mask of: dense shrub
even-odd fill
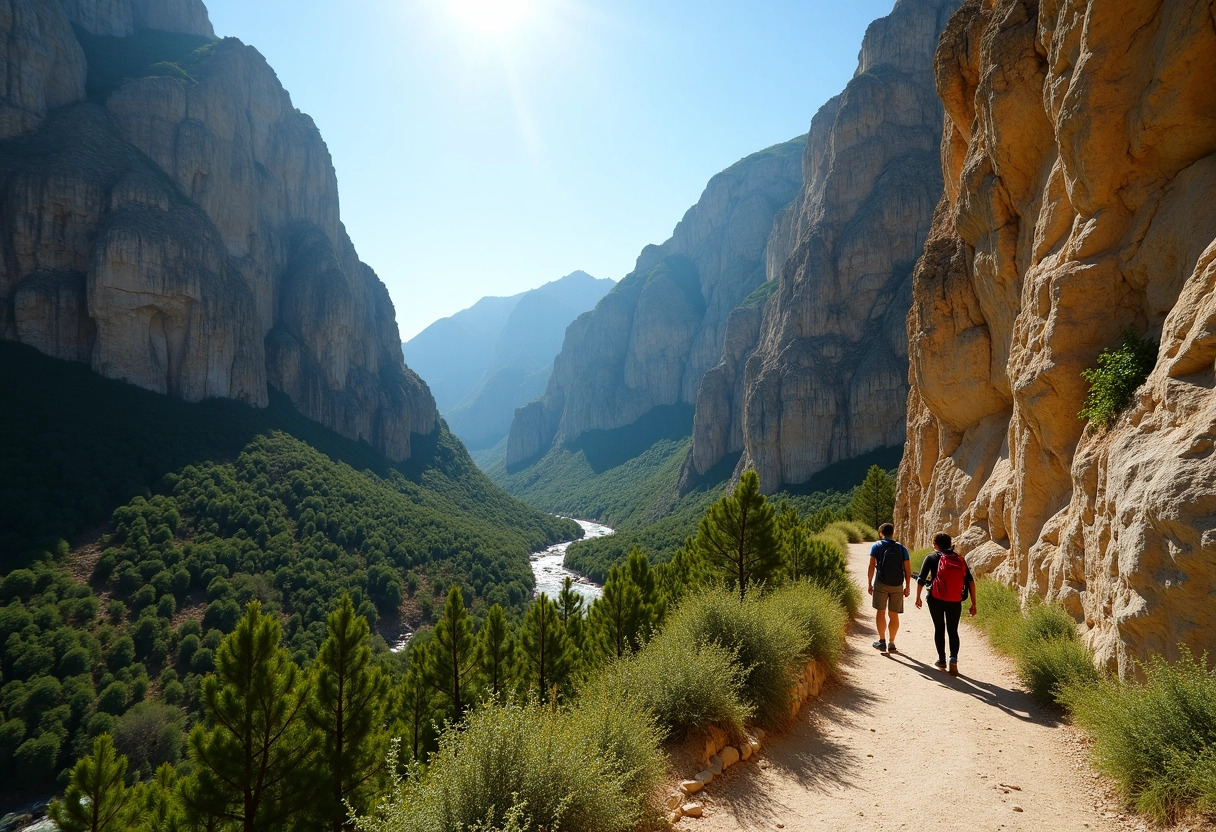
[[[1121,683],[1111,681],[1069,684],[1064,690],[1063,697],[1076,721],[1095,738],[1094,755],[1099,768],[1112,777],[1136,808],[1164,822],[1191,804],[1204,811],[1216,810],[1216,672],[1208,668],[1207,654],[1197,659],[1182,645],[1180,659],[1172,664],[1157,656],[1143,667],[1145,681]]]
[[[844,647],[844,630],[847,622],[846,611],[840,598],[827,588],[804,582],[800,582],[780,587],[762,600],[762,608],[771,619],[787,615],[802,631],[802,655],[807,659],[819,659],[832,667],[836,666]]]
[[[674,635],[663,633],[653,640],[639,653],[625,657],[605,667],[580,693],[580,698],[590,701],[635,705],[650,715],[665,739],[680,739],[710,724],[717,725],[732,735],[741,736],[745,721],[752,715],[752,706],[745,700],[742,690],[744,671],[735,660],[734,651],[715,643],[684,644],[678,641]]]
[[[741,603],[735,594],[722,589],[711,589],[688,598],[668,617],[662,636],[685,645],[716,643],[733,652],[742,671],[741,696],[759,723],[766,726],[776,726],[788,717],[793,695],[792,688],[794,675],[801,663],[805,640],[805,632],[791,615],[771,615],[760,598],[751,598]]]
[[[358,826],[366,832],[446,832],[450,830],[522,828],[569,832],[631,830],[648,818],[650,794],[664,772],[657,746],[657,732],[644,713],[620,707],[612,713],[548,709],[535,703],[490,704],[470,714],[463,729],[448,728],[425,773],[397,783],[373,817],[361,819]]]
[[[1076,638],[1074,633],[1072,638],[1060,637],[1025,640],[1016,657],[1018,676],[1033,698],[1044,704],[1060,704],[1063,690],[1069,684],[1092,684],[1100,678],[1091,654]]]
[[[1102,430],[1109,428],[1123,411],[1130,405],[1136,389],[1144,382],[1156,362],[1158,346],[1152,340],[1139,338],[1131,328],[1123,331],[1121,346],[1113,350],[1105,348],[1096,359],[1097,367],[1081,371],[1081,377],[1091,385],[1078,419],[1089,419],[1091,429]]]

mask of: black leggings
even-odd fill
[[[946,658],[945,647],[945,638],[947,630],[949,635],[950,655],[957,659],[959,648],[959,643],[958,627],[961,616],[962,602],[948,602],[937,599],[930,594],[927,599],[929,611],[934,624],[934,640],[939,659],[943,662]]]

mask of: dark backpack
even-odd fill
[[[961,602],[964,598],[967,567],[963,558],[956,553],[952,552],[942,552],[939,558],[930,590],[932,596],[942,601],[951,602]]]
[[[902,586],[905,580],[904,565],[904,546],[892,540],[885,540],[876,558],[877,562],[876,581],[888,586]]]

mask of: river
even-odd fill
[[[592,583],[582,576],[564,567],[563,562],[571,541],[554,545],[544,550],[531,555],[531,566],[535,576],[536,594],[543,592],[555,600],[560,591],[565,577],[571,577],[574,581],[573,588],[585,598],[588,604],[602,596],[602,587]],[[584,530],[584,540],[613,534],[614,530],[606,526],[589,521],[574,519]]]

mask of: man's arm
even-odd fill
[[[905,582],[904,597],[908,597],[910,595],[911,577],[911,571],[910,562],[905,549],[905,558],[903,562],[905,577]]]
[[[871,555],[869,561],[867,576],[867,593],[873,595],[873,580],[876,569],[876,560],[875,556]]]

